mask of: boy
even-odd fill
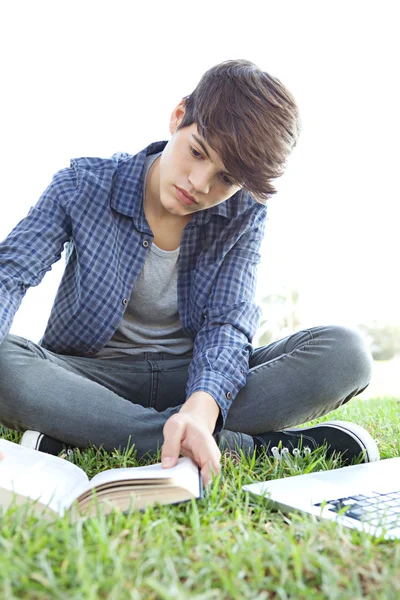
[[[58,173],[39,201],[0,246],[0,423],[25,432],[21,443],[56,455],[66,446],[102,445],[108,450],[134,443],[139,456],[161,447],[164,467],[175,465],[180,452],[199,464],[205,484],[220,470],[220,449],[238,447],[250,452],[264,448],[276,456],[279,443],[291,450],[328,444],[330,453],[340,451],[348,461],[362,452],[366,461],[380,458],[375,443],[367,432],[355,424],[335,421],[306,429],[286,429],[331,411],[361,392],[369,383],[372,362],[358,334],[340,327],[319,327],[303,331],[265,347],[254,349],[251,344],[261,312],[254,302],[256,271],[266,218],[266,201],[274,192],[272,181],[282,174],[287,156],[296,143],[300,129],[298,110],[291,95],[280,82],[246,60],[227,61],[207,71],[192,94],[181,101],[171,114],[169,142],[154,143],[135,156],[115,155],[111,160],[79,159]],[[44,335],[39,344],[7,333],[27,287],[38,284],[66,245],[67,264]]]

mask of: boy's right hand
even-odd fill
[[[165,424],[163,429],[164,439],[164,443],[162,449],[162,466],[166,468],[171,467],[176,465],[180,453],[184,456],[192,458],[199,467],[201,471],[202,479],[205,486],[212,482],[212,474],[218,474],[221,469],[220,461],[221,457],[221,453],[211,433],[206,419],[203,418],[194,412],[187,411],[178,413],[170,417]]]

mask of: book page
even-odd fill
[[[201,490],[199,474],[199,470],[197,466],[190,458],[183,457],[178,460],[177,465],[171,468],[166,469],[162,468],[161,463],[140,467],[120,468],[107,470],[98,474],[92,478],[88,484],[83,483],[75,488],[67,500],[68,505],[72,504],[74,500],[89,490],[96,489],[107,484],[111,487],[121,481],[132,482],[132,492],[134,493],[135,482],[146,482],[150,485],[156,483],[165,482],[172,486],[182,487],[187,490],[195,497],[201,497]]]
[[[92,495],[84,496],[79,499],[79,503],[78,512],[82,515],[98,515],[100,508],[102,514],[107,514],[113,510],[127,511],[132,508],[135,510],[141,510],[150,505],[159,504],[174,504],[188,501],[192,496],[184,489],[179,487],[163,488],[161,495],[153,488],[137,491],[136,487],[129,486],[127,489],[115,490],[101,494],[96,494],[95,498]]]
[[[0,452],[2,456],[0,463],[0,505],[8,506],[10,494],[2,493],[2,489],[36,500],[62,515],[67,506],[66,499],[75,487],[88,482],[88,478],[82,469],[64,459],[27,448],[0,438]]]

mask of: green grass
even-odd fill
[[[396,599],[400,598],[400,543],[374,538],[361,532],[340,527],[330,522],[319,522],[309,516],[292,514],[288,517],[270,510],[266,501],[240,491],[243,485],[254,481],[341,466],[340,460],[326,461],[322,451],[318,450],[309,457],[296,459],[285,465],[263,457],[256,460],[250,457],[224,456],[221,474],[207,490],[204,499],[176,506],[152,507],[143,512],[114,513],[73,523],[68,515],[50,522],[37,520],[29,504],[0,512],[0,598],[6,600],[14,598],[45,599],[145,599],[178,600],[298,598],[355,599],[359,598]],[[400,455],[400,401],[390,398],[379,400],[357,400],[318,421],[336,418],[355,421],[366,428],[378,442],[382,459]],[[84,468],[90,476],[105,468],[138,465],[133,453],[121,455],[89,450],[75,457],[75,462]],[[3,436],[18,442],[18,434],[3,430]]]

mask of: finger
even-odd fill
[[[201,473],[203,481],[204,486],[207,486],[212,483],[214,477],[218,475],[220,473],[221,469],[220,464],[216,465],[218,466],[213,465],[211,461],[209,461],[209,462],[205,464],[201,470]]]
[[[219,473],[221,469],[220,461],[221,459],[221,453],[213,437],[210,436],[204,445],[201,450],[201,455],[202,460],[200,462],[201,467],[208,464],[210,469],[212,469],[215,474]]]
[[[210,471],[208,465],[209,464],[205,464],[201,470],[201,474],[204,487],[206,487],[210,484],[212,479],[211,478]]]
[[[202,463],[201,473],[203,478],[204,485],[209,485],[212,481],[213,477],[218,475],[221,470],[221,466],[220,462],[221,454],[217,446],[216,449],[213,448],[209,455],[209,459]]]
[[[184,435],[184,427],[179,418],[175,418],[179,415],[173,415],[165,424],[163,429],[164,441],[162,448],[161,459],[163,468],[168,468],[176,465],[180,452],[181,442]]]
[[[211,482],[213,475],[217,475],[221,470],[221,466],[219,461],[220,455],[208,460],[203,458],[203,460],[199,459],[196,460],[196,456],[188,449],[184,447],[181,447],[181,453],[183,456],[191,458],[199,466],[202,476],[204,485],[205,485]]]
[[[198,452],[194,452],[194,460],[199,465],[203,478],[204,485],[208,485],[212,480],[212,474],[216,475],[220,473],[221,469],[220,458],[221,460],[221,453],[213,437],[211,435],[202,441],[203,443],[198,450]]]
[[[181,452],[182,456],[190,458],[194,461],[195,461],[196,463],[194,454],[190,450],[186,448],[181,446]]]

